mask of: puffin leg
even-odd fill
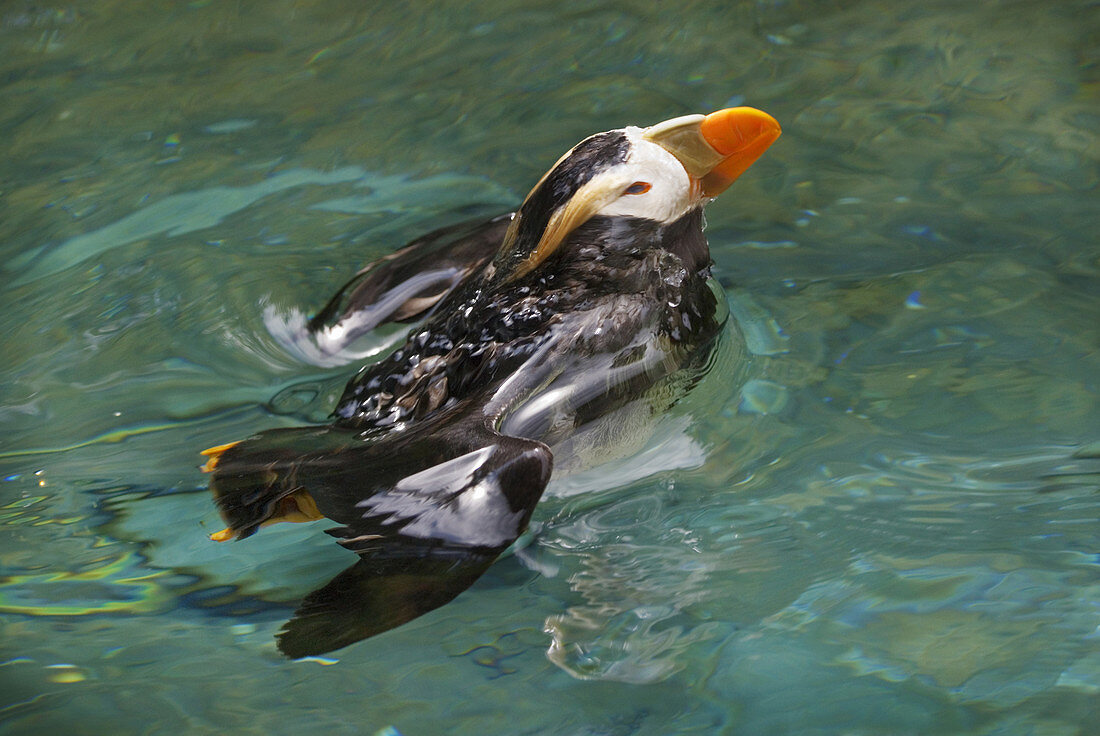
[[[270,430],[244,440],[211,448],[202,452],[208,459],[202,470],[212,473],[210,488],[227,527],[209,537],[218,542],[246,538],[262,527],[281,522],[305,522],[323,518],[323,514],[309,490],[299,480],[303,468],[329,467],[345,458],[343,451],[353,442],[348,432],[331,431],[327,426]]]

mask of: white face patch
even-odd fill
[[[702,202],[704,198],[697,184],[689,176],[683,165],[670,153],[660,146],[642,137],[643,129],[631,125],[623,130],[632,146],[627,160],[597,175],[592,182],[599,181],[600,189],[622,190],[622,195],[599,208],[594,215],[638,217],[668,223],[675,221]],[[636,183],[650,186],[643,193],[633,194],[625,193]]]

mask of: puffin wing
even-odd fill
[[[358,337],[385,323],[413,320],[423,315],[471,274],[483,267],[499,249],[512,217],[508,213],[488,220],[469,221],[434,231],[412,242],[401,249],[369,264],[352,277],[306,325],[306,330],[330,353],[336,354]]]
[[[230,528],[213,538],[247,537],[261,526],[278,521],[301,521],[326,517],[345,525],[328,532],[361,557],[360,561],[308,596],[278,637],[280,649],[291,658],[323,653],[393,628],[446,603],[468,588],[525,529],[550,477],[553,455],[543,443],[495,433],[484,416],[475,411],[469,417],[372,439],[339,427],[311,427],[270,431],[213,453],[211,487]]]

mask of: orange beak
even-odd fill
[[[705,196],[716,197],[743,173],[770,147],[781,134],[780,125],[771,115],[750,107],[740,107],[721,110],[707,115],[700,124],[700,132],[709,145],[726,158],[701,179]]]
[[[701,183],[703,195],[714,198],[727,188],[763,154],[782,133],[778,122],[768,114],[750,107],[725,108],[708,115],[690,115],[663,122],[646,129],[645,137],[663,147],[680,160],[689,174]]]

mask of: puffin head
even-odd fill
[[[780,136],[780,127],[772,116],[750,107],[727,108],[710,114],[677,117],[645,128],[632,126],[590,136],[561,157],[530,192],[514,216],[494,266],[508,280],[521,277],[540,265],[580,226],[597,216],[629,218],[662,225],[672,224],[716,197],[753,163]]]

